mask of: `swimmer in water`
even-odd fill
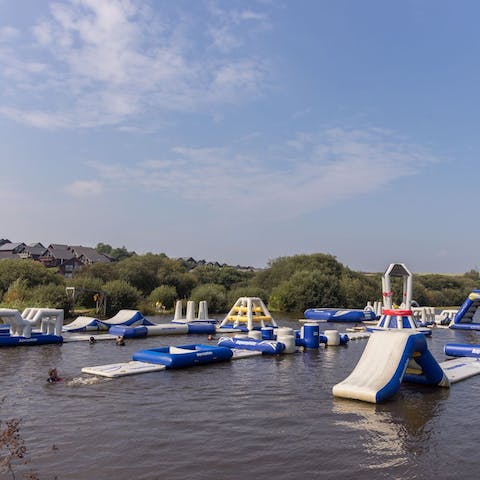
[[[89,344],[91,344],[91,345],[96,343],[96,339],[92,336],[89,338]]]
[[[123,336],[117,336],[116,341],[116,345],[119,346],[125,346],[125,344]]]
[[[58,377],[57,369],[55,368],[53,368],[48,371],[49,376],[47,380],[48,383],[55,383],[61,381],[61,378]]]

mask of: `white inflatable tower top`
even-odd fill
[[[384,304],[384,309],[391,310],[393,307],[393,293],[391,285],[391,277],[403,277],[403,284],[402,301],[400,308],[407,310],[411,309],[413,290],[413,275],[403,263],[391,263],[382,277],[382,285]]]

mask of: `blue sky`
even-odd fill
[[[476,158],[480,148],[478,91],[480,83],[478,23],[480,4],[473,1],[408,0],[401,2],[365,0],[239,1],[185,1],[71,0],[54,2],[35,0],[0,0],[0,236],[15,241],[96,245],[99,241],[143,253],[148,251],[260,267],[278,256],[319,252],[332,254],[355,270],[382,271],[392,261],[404,261],[413,272],[463,272],[480,266],[477,244],[480,231],[475,212],[478,179]]]

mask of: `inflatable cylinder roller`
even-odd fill
[[[190,323],[187,325],[189,334],[214,334],[216,331],[215,325],[210,323],[194,322],[195,323]]]
[[[480,345],[470,344],[446,344],[444,348],[444,353],[449,356],[458,357],[471,357],[480,358]]]
[[[340,335],[338,331],[336,330],[326,330],[325,329],[324,334],[327,338],[327,345],[336,345],[336,346],[340,345]]]
[[[273,327],[265,327],[261,328],[262,339],[267,340],[273,340],[274,338],[274,331]]]
[[[320,341],[319,334],[319,324],[305,324],[302,328],[302,332],[303,346],[306,348],[315,349],[319,348]]]
[[[293,329],[286,327],[282,327],[277,329],[277,341],[284,344],[285,348],[284,353],[296,353],[296,348],[295,335]]]

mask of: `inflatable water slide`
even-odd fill
[[[376,332],[372,334],[358,363],[352,372],[346,379],[334,386],[332,391],[334,396],[376,403],[383,401],[393,396],[399,389],[402,381],[426,385],[445,387],[470,377],[480,374],[480,362],[478,358],[459,358],[438,363],[428,349],[425,337],[422,333],[409,332],[400,330],[391,330],[383,332]]]
[[[139,325],[155,325],[148,320],[137,310],[129,310],[125,309],[120,311],[110,319],[102,320],[92,317],[80,316],[71,323],[67,325],[63,326],[63,332],[82,332],[91,331],[108,330],[110,327],[120,325],[128,326]]]
[[[450,328],[462,330],[480,330],[480,290],[473,290],[464,302],[455,316],[452,323],[450,324]]]
[[[449,386],[449,381],[441,367],[428,350],[424,334],[392,330],[388,332],[374,332],[368,342],[363,354],[353,372],[343,381],[333,387],[333,396],[355,399],[373,403],[381,402],[392,396],[399,390],[402,380],[431,385]]]

